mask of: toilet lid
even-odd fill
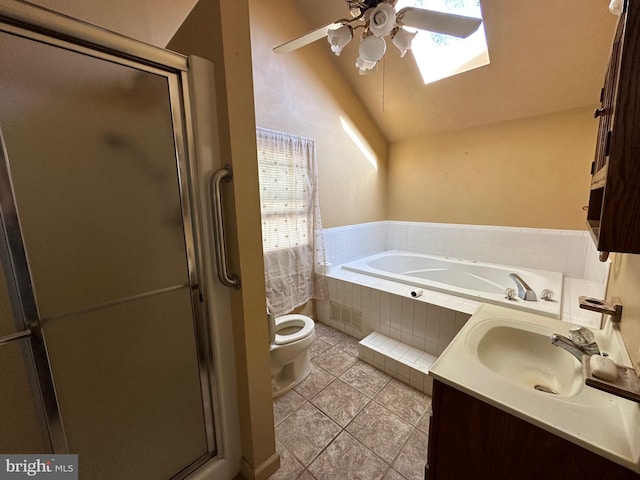
[[[290,314],[279,317],[275,319],[276,330],[275,341],[275,345],[285,345],[299,340],[306,337],[312,333],[315,327],[315,325],[312,319],[304,315],[294,314]],[[278,334],[278,332],[290,327],[298,327],[300,329],[291,334]]]

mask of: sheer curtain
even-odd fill
[[[326,290],[324,279],[319,274],[324,272],[325,258],[318,196],[316,154],[315,144],[313,140],[262,128],[257,128],[257,139],[263,242],[265,268],[266,294],[273,314],[277,316],[288,312],[314,298],[324,298]]]

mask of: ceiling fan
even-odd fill
[[[327,36],[332,51],[339,56],[343,48],[352,40],[355,29],[362,28],[362,40],[359,47],[359,55],[355,64],[361,74],[369,74],[376,70],[379,61],[386,52],[385,36],[389,36],[403,58],[411,47],[411,43],[417,32],[408,30],[404,27],[422,30],[462,38],[466,38],[476,31],[482,23],[482,19],[413,7],[405,7],[396,12],[395,7],[399,0],[345,0],[352,18],[337,20],[274,48],[275,53],[289,53]]]

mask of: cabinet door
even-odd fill
[[[497,480],[565,480],[569,478],[579,478],[587,480],[625,480],[638,479],[635,473],[598,455],[447,385],[434,380],[433,399],[434,416],[430,424],[428,480],[488,479]]]

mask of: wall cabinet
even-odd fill
[[[615,252],[640,253],[640,63],[640,3],[636,0],[627,0],[625,4],[625,11],[620,17],[600,99],[601,105],[595,112],[595,117],[600,119],[595,158],[592,167],[592,177],[587,219],[590,231],[597,249],[601,252]]]
[[[571,478],[602,480],[623,480],[640,478],[634,472],[598,455],[447,385],[435,379],[433,393],[433,416],[430,424],[428,462],[425,471],[426,480],[490,479],[495,480],[564,480]]]

